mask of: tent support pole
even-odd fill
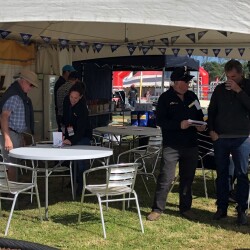
[[[164,85],[165,71],[165,67],[163,67],[162,72],[162,78],[161,89],[161,93],[165,92],[164,91]]]

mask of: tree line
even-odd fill
[[[224,67],[225,63],[229,60],[222,59],[217,60],[219,61],[207,61],[201,64],[203,65],[201,65],[209,74],[209,82],[218,80],[221,81],[225,80]],[[250,61],[239,61],[242,63],[244,72],[244,76],[247,78],[250,78]]]

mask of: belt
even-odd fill
[[[18,132],[15,130],[9,127],[9,130],[12,131],[17,134],[20,134],[20,132]]]

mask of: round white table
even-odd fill
[[[78,145],[72,146],[54,147],[50,144],[37,144],[36,146],[24,147],[16,148],[9,151],[9,156],[14,158],[30,160],[41,160],[45,161],[45,219],[48,220],[48,161],[54,161],[75,160],[85,160],[103,158],[107,158],[113,155],[113,150],[108,148],[96,146],[88,146]]]
[[[107,126],[103,127],[98,127],[93,130],[95,131],[102,134],[107,134],[120,135],[127,136],[125,135],[142,136],[157,136],[161,135],[161,129],[159,128],[146,127],[134,126]]]

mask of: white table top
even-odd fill
[[[143,136],[157,136],[161,135],[161,130],[158,128],[147,127],[133,126],[106,126],[104,127],[98,127],[93,130],[95,131],[103,134],[108,133],[106,134],[124,135]]]
[[[113,150],[108,148],[96,146],[86,146],[78,145],[72,146],[65,146],[60,148],[56,148],[49,144],[40,144],[42,145],[37,144],[36,146],[27,147],[23,147],[17,148],[10,150],[9,155],[10,156],[15,158],[33,160],[43,160],[47,161],[48,160],[79,160],[94,159],[107,157],[113,155]]]

